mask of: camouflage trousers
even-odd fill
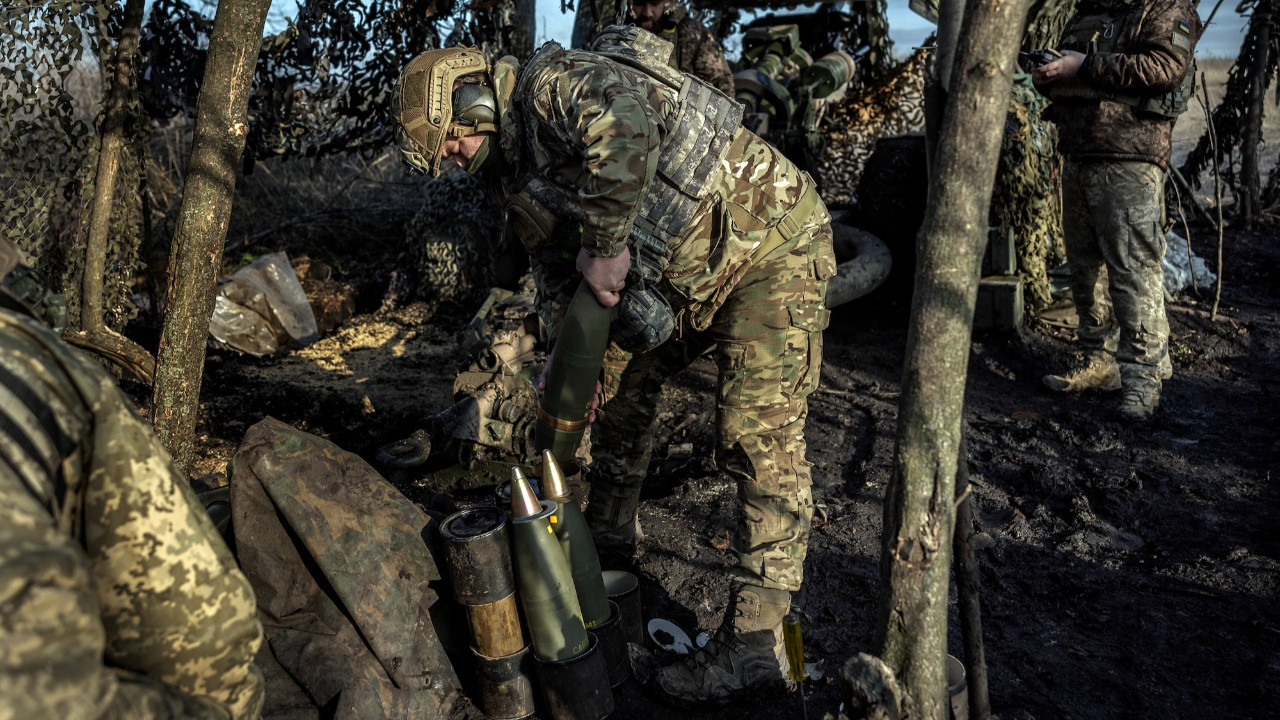
[[[263,703],[263,679],[253,661],[262,639],[252,590],[183,475],[174,467],[153,432],[101,368],[33,320],[0,309],[0,619],[0,720],[35,718],[257,718]]]
[[[1162,263],[1165,251],[1163,187],[1164,171],[1155,164],[1137,161],[1066,162],[1063,179],[1063,228],[1074,302],[1080,319],[1077,334],[1082,351],[1090,352],[1104,351],[1114,353],[1121,369],[1122,381],[1127,385],[1136,381],[1157,384],[1172,373],[1168,355],[1168,322],[1165,314]]]
[[[593,462],[587,473],[591,494],[586,516],[601,545],[634,532],[637,507],[652,451],[652,431],[664,381],[703,355],[710,355],[718,369],[715,464],[737,485],[736,579],[744,584],[796,591],[801,583],[813,507],[804,433],[808,396],[818,385],[822,352],[822,334],[830,316],[823,303],[828,279],[835,269],[829,216],[820,204],[796,233],[753,262],[712,317],[697,323],[703,330],[693,330],[688,314],[682,312],[673,338],[649,353],[631,355],[611,345],[605,359],[603,377],[604,405],[591,430]]]

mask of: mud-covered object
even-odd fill
[[[429,519],[362,460],[327,441],[268,418],[251,427],[230,465],[235,542],[241,566],[253,585],[271,654],[328,717],[349,720],[446,718],[461,688],[430,616],[439,596],[429,584],[441,578],[422,536]]]

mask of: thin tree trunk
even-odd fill
[[[929,208],[924,222],[904,368],[893,476],[886,494],[882,562],[881,635],[877,653],[894,674],[903,692],[904,717],[946,719],[949,706],[946,690],[946,608],[951,568],[955,479],[966,373],[981,257],[988,225],[988,211],[1011,85],[1015,52],[1021,38],[1028,0],[1000,3],[972,0],[966,5],[930,187]]]
[[[181,208],[177,217],[172,247],[165,319],[157,357],[156,381],[153,394],[153,420],[158,434],[181,469],[189,470],[194,452],[194,435],[209,324],[214,304],[214,287],[224,244],[236,171],[248,131],[246,108],[270,0],[220,0],[216,13],[205,74],[197,101],[197,116]]]
[[[1254,52],[1251,65],[1247,72],[1249,85],[1245,121],[1241,141],[1241,160],[1240,219],[1245,229],[1254,227],[1262,211],[1260,206],[1261,190],[1258,156],[1263,115],[1263,105],[1270,44],[1270,27],[1275,0],[1263,0],[1255,7],[1251,21]]]
[[[114,63],[114,71],[106,98],[94,192],[90,213],[82,287],[80,326],[84,331],[93,332],[100,330],[103,323],[103,286],[106,273],[106,249],[121,153],[124,145],[124,119],[132,96],[136,94],[135,68],[144,6],[143,0],[127,0]]]
[[[988,680],[982,632],[980,592],[980,569],[970,541],[974,533],[973,506],[967,462],[967,441],[962,433],[956,471],[957,512],[954,536],[955,571],[959,612],[965,664],[969,707],[969,720],[989,720],[991,715],[988,688]]]

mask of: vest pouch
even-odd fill
[[[1193,58],[1178,88],[1171,92],[1151,97],[1144,98],[1136,107],[1137,112],[1169,118],[1175,118],[1182,114],[1188,109],[1191,99],[1195,94],[1198,68]]]

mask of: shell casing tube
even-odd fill
[[[503,657],[517,652],[526,645],[519,617],[515,592],[507,597],[489,604],[465,607],[474,650],[487,657]]]
[[[590,631],[607,622],[610,616],[610,609],[597,550],[589,528],[581,510],[570,496],[569,484],[562,469],[550,450],[543,450],[541,462],[534,465],[533,472],[540,478],[546,500],[555,501],[559,506],[550,520],[562,550],[569,562],[584,625]],[[578,473],[576,464],[570,463],[562,466],[572,474]]]
[[[804,663],[804,651],[801,627],[798,614],[792,610],[783,618],[783,633],[785,653],[789,666],[789,676],[792,681],[801,682],[807,679],[807,673]]]
[[[483,656],[502,657],[520,651],[525,644],[517,606],[515,578],[512,570],[510,542],[506,516],[500,508],[486,506],[461,510],[444,519],[440,525],[443,559],[456,601],[465,608],[474,648]]]
[[[565,463],[572,458],[587,426],[590,409],[608,341],[611,309],[601,306],[584,280],[579,286],[563,319],[547,370],[545,387],[535,428],[535,450],[551,450],[558,461]]]
[[[535,515],[511,520],[512,545],[518,590],[536,656],[544,660],[559,661],[571,659],[585,652],[588,646],[588,636],[583,622],[570,567],[551,526],[550,519],[558,506],[554,501],[542,501],[542,510]]]

